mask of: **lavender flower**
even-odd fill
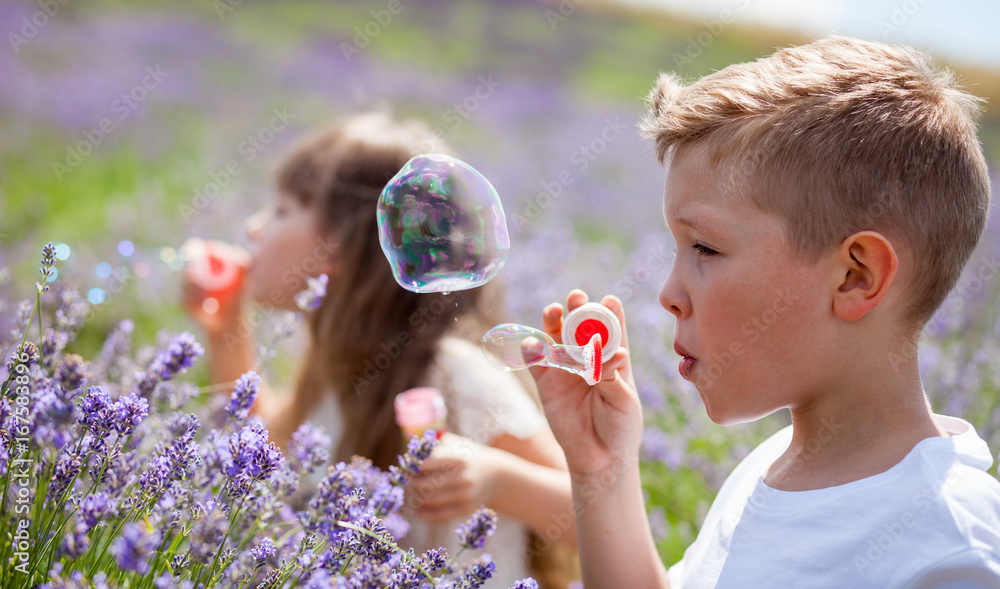
[[[447,551],[442,547],[437,549],[429,549],[419,558],[419,562],[424,570],[431,574],[435,574],[446,567],[448,559]]]
[[[191,333],[184,332],[176,336],[168,348],[153,360],[146,372],[139,374],[138,391],[143,396],[148,396],[153,390],[158,382],[171,380],[175,375],[183,373],[192,366],[195,360],[204,354],[204,350]]]
[[[298,473],[311,474],[318,467],[326,463],[329,459],[329,448],[332,440],[324,432],[307,421],[300,426],[292,435],[288,445],[288,456],[291,469]]]
[[[115,376],[113,368],[120,367],[131,352],[131,336],[135,326],[132,321],[126,319],[121,321],[109,334],[105,340],[101,353],[96,362],[98,374],[111,378]]]
[[[258,569],[262,568],[268,559],[275,555],[276,549],[272,538],[264,537],[259,545],[251,549],[250,554],[253,561],[252,565],[254,569]]]
[[[298,308],[305,312],[313,311],[320,307],[325,296],[328,284],[328,275],[322,274],[316,278],[306,277],[307,288],[295,295],[294,299]]]
[[[33,301],[29,300],[23,300],[19,302],[13,326],[10,332],[10,339],[14,341],[20,342],[24,335],[28,327],[28,322],[31,316],[34,306]]]
[[[108,513],[111,504],[108,494],[102,491],[85,497],[79,504],[79,518],[88,530],[96,526],[101,519]]]
[[[114,410],[117,414],[117,422],[115,426],[116,431],[122,436],[126,436],[130,434],[135,427],[148,416],[148,402],[144,399],[133,393],[118,400],[115,404]]]
[[[78,523],[73,529],[64,535],[60,548],[60,552],[69,558],[74,559],[79,558],[84,555],[90,543],[87,527]]]
[[[87,364],[82,357],[76,354],[65,354],[56,372],[55,379],[65,391],[74,391],[82,386],[88,375]]]
[[[495,573],[496,565],[487,554],[464,565],[462,573],[456,586],[463,589],[474,589],[482,586]]]
[[[428,430],[422,438],[415,436],[408,442],[407,451],[397,459],[400,467],[390,466],[390,476],[393,484],[402,486],[405,482],[407,475],[419,472],[419,466],[431,453],[437,442],[436,434],[432,431]]]
[[[268,432],[259,421],[253,421],[229,438],[221,437],[216,444],[216,455],[229,482],[230,494],[236,498],[244,497],[254,482],[267,479],[283,462],[283,457],[277,447],[268,440]]]
[[[237,381],[234,389],[232,393],[230,402],[225,409],[226,413],[236,420],[243,420],[247,418],[250,409],[254,404],[258,393],[261,377],[251,370],[241,376]]]
[[[69,336],[64,332],[48,328],[43,335],[40,348],[41,361],[42,365],[46,370],[50,370],[54,365],[56,357],[66,346],[69,340]]]
[[[79,406],[82,415],[78,420],[81,424],[89,427],[95,438],[99,438],[102,434],[110,431],[115,428],[118,420],[117,412],[107,393],[100,386],[91,386],[83,397]]]
[[[515,582],[513,586],[509,589],[538,589],[539,587],[538,583],[534,579],[529,577]]]
[[[53,471],[52,478],[49,483],[47,499],[45,500],[58,504],[64,499],[64,495],[79,473],[82,466],[81,460],[73,454],[63,453],[56,462]]]
[[[36,288],[39,294],[49,291],[48,283],[49,279],[55,275],[53,268],[55,264],[55,248],[52,242],[48,242],[42,249],[43,255],[41,262],[41,267],[39,271],[42,277],[42,283],[36,283]]]
[[[485,507],[481,507],[471,515],[468,521],[456,530],[459,536],[460,545],[464,548],[469,548],[479,550],[483,549],[486,538],[492,535],[496,531],[497,519],[496,513],[491,509]]]
[[[160,540],[159,535],[155,532],[144,533],[143,527],[140,523],[131,522],[124,526],[120,535],[112,544],[110,550],[111,554],[115,556],[117,565],[124,570],[144,574],[149,571],[149,559]]]
[[[393,539],[379,518],[375,516],[372,512],[368,511],[361,516],[355,524],[365,532],[355,531],[349,545],[350,549],[356,554],[371,562],[381,564],[387,562],[393,555]]]

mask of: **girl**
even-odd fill
[[[232,295],[214,295],[220,305],[210,314],[202,308],[206,294],[190,281],[185,283],[186,307],[206,331],[213,381],[230,382],[255,366],[254,342],[246,334],[244,293],[262,307],[294,309],[293,295],[305,287],[305,275],[329,275],[327,294],[319,308],[308,316],[309,341],[297,383],[289,395],[277,395],[263,383],[254,409],[268,424],[272,439],[282,446],[304,420],[323,427],[334,441],[333,460],[347,460],[353,455],[365,456],[384,469],[404,450],[405,441],[394,420],[394,396],[414,386],[432,386],[442,390],[448,411],[448,435],[410,484],[408,504],[417,510],[404,544],[421,551],[441,545],[456,553],[455,528],[481,503],[499,512],[501,523],[486,548],[497,563],[497,574],[488,587],[509,587],[513,581],[527,576],[528,529],[547,534],[542,543],[575,544],[575,529],[553,526],[553,521],[572,521],[573,506],[564,457],[535,404],[515,377],[489,366],[477,346],[456,335],[467,332],[477,338],[493,323],[488,315],[495,304],[489,286],[450,294],[415,294],[398,286],[380,247],[376,218],[376,203],[384,185],[414,154],[447,151],[423,123],[395,121],[384,113],[359,115],[302,140],[278,166],[276,201],[249,219],[246,227],[253,243],[251,259],[243,261],[240,286]]]

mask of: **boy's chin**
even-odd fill
[[[773,412],[775,410],[767,411],[753,410],[749,408],[732,406],[723,401],[712,402],[700,391],[705,407],[707,415],[711,421],[719,425],[724,426],[733,425],[755,421]]]

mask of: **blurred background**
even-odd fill
[[[13,278],[0,288],[0,323],[9,325],[19,300],[32,294],[41,247],[47,240],[59,244],[58,285],[77,287],[92,305],[88,325],[72,347],[89,358],[112,326],[126,317],[136,322],[136,342],[152,342],[160,330],[195,330],[179,307],[178,247],[189,235],[245,243],[241,221],[272,197],[271,165],[305,131],[349,113],[380,107],[427,121],[497,188],[506,209],[512,242],[510,259],[500,278],[507,287],[507,312],[514,321],[537,325],[539,308],[575,287],[624,298],[648,424],[644,437],[645,475],[653,527],[665,560],[675,562],[690,542],[726,473],[758,442],[788,421],[784,413],[744,426],[721,428],[710,423],[696,394],[676,374],[671,317],[655,300],[668,268],[661,261],[674,245],[663,225],[661,206],[663,171],[635,128],[658,72],[675,71],[689,79],[834,32],[928,49],[987,104],[980,134],[990,162],[1000,162],[1000,39],[991,26],[1000,21],[1000,5],[985,0],[942,3],[923,0],[711,0],[560,0],[380,0],[365,2],[170,1],[1,0],[0,16],[0,262]],[[937,411],[966,416],[997,451],[1000,446],[996,285],[998,230],[993,222],[967,277],[927,328],[919,355],[926,386]],[[291,364],[280,357],[273,367],[280,382]]]

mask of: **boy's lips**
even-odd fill
[[[696,361],[679,343],[675,342],[674,345],[674,349],[677,354],[683,357],[678,366],[678,370],[681,377],[687,380],[691,380],[691,372]]]
[[[679,355],[686,358],[693,358],[693,356],[689,353],[678,343],[674,341],[674,351]]]

